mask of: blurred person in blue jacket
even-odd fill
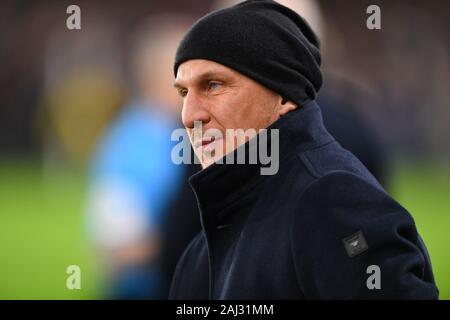
[[[171,151],[173,147],[171,136],[173,130],[181,126],[179,99],[172,89],[171,66],[177,44],[190,23],[188,17],[172,14],[165,14],[152,17],[144,25],[139,28],[132,40],[131,61],[132,76],[136,87],[134,97],[119,116],[111,125],[97,144],[90,173],[88,204],[88,224],[89,232],[98,250],[103,267],[106,272],[106,284],[109,298],[122,299],[166,298],[168,289],[166,265],[161,262],[164,235],[168,213],[187,186],[186,176],[192,174],[185,166],[175,165],[171,160]],[[184,241],[190,240],[189,228],[187,228],[186,240],[180,235],[179,249],[172,247],[171,255],[177,255],[184,247]],[[182,213],[197,219],[194,199],[182,200],[192,203],[191,215]],[[185,206],[189,212],[189,204],[185,202]],[[197,230],[196,221],[191,224]]]

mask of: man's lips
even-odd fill
[[[214,142],[220,139],[218,139],[214,137],[204,137],[203,139],[196,142],[195,144],[195,148],[204,147]]]

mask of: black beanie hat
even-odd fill
[[[174,73],[176,78],[179,65],[188,60],[195,59],[204,59],[214,61],[237,71],[251,78],[285,98],[301,105],[315,98],[322,84],[322,76],[320,70],[321,59],[318,39],[305,20],[292,10],[273,1],[267,0],[249,0],[231,7],[210,13],[199,20],[194,24],[184,37],[177,50],[174,66]]]

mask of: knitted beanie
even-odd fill
[[[176,78],[178,68],[183,62],[193,59],[205,59],[219,63],[243,74],[279,94],[284,98],[300,105],[304,104],[309,101],[314,100],[322,84],[322,75],[320,70],[321,58],[319,48],[319,40],[305,20],[294,11],[273,1],[267,0],[249,0],[228,8],[213,12],[203,17],[194,24],[183,38],[177,50],[174,65],[174,73]]]

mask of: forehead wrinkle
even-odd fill
[[[185,84],[189,84],[190,83],[194,84],[199,83],[207,79],[209,79],[214,78],[218,76],[218,73],[214,71],[207,71],[198,75],[191,76],[186,79],[181,79],[177,78],[174,83],[175,88],[176,87],[185,87]]]
[[[178,72],[177,77],[174,82],[174,87],[184,87],[188,84],[191,83],[195,84],[201,82],[205,80],[217,78],[224,77],[230,78],[230,76],[239,76],[240,74],[233,70],[220,65],[213,65],[206,70],[202,72],[196,72],[194,67],[189,68],[188,75],[185,79],[179,79],[180,72]],[[179,68],[182,69],[182,66]]]

